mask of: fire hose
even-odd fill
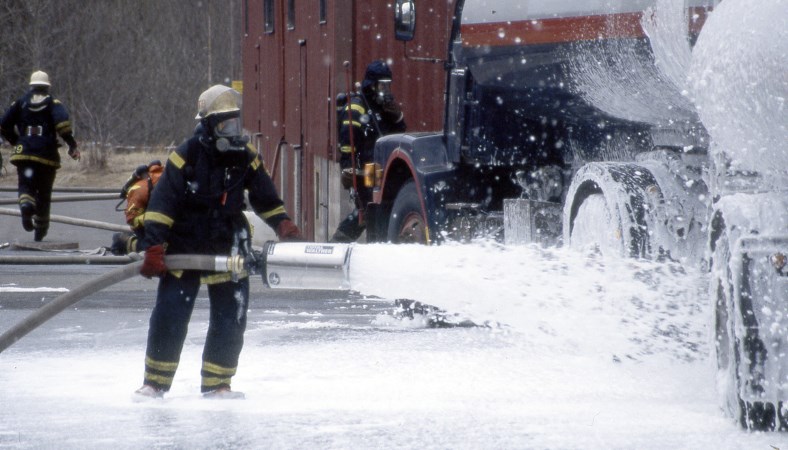
[[[52,203],[63,202],[94,201],[93,200],[118,200],[118,194],[104,193],[95,193],[97,194],[77,195],[65,195],[50,198]],[[18,199],[14,198],[15,199],[0,199],[0,205],[13,205],[18,204]]]
[[[128,226],[114,224],[105,222],[74,218],[65,216],[55,215],[50,215],[49,219],[52,222],[56,222],[79,226],[82,226],[119,232],[130,231]],[[0,215],[21,216],[20,212],[16,210],[4,208],[0,208]]]
[[[170,255],[165,257],[165,263],[169,270],[191,270],[239,273],[245,272],[252,275],[261,275],[265,285],[271,288],[287,289],[291,288],[304,289],[343,290],[349,289],[349,266],[352,244],[284,243],[268,241],[261,250],[255,250],[248,256]],[[51,318],[82,299],[103,289],[139,274],[142,261],[138,259],[133,262],[90,281],[69,292],[61,295],[35,311],[0,335],[0,353]]]

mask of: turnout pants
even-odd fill
[[[184,271],[180,279],[169,272],[159,281],[157,300],[150,319],[145,364],[144,383],[166,391],[171,387],[186,336],[190,319],[201,283],[199,271]],[[243,278],[236,282],[228,281],[208,285],[210,309],[209,326],[202,356],[201,392],[208,392],[224,387],[230,387],[232,377],[236,372],[240,353],[243,346],[243,335],[246,327],[249,291],[249,278]]]
[[[51,166],[46,165],[34,162],[17,162],[18,188],[18,201],[20,209],[23,214],[27,211],[34,213],[33,219],[34,227],[45,234],[49,227],[49,222],[52,191],[57,169]]]

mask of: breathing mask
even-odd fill
[[[376,82],[375,87],[377,94],[376,99],[377,103],[381,104],[385,104],[389,102],[393,99],[391,92],[391,87],[392,79],[381,79]]]
[[[240,116],[224,118],[216,117],[219,121],[214,124],[211,128],[212,137],[215,143],[216,149],[221,152],[234,151],[244,151],[249,140],[247,136],[243,136]]]

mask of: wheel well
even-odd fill
[[[577,188],[573,197],[570,211],[569,222],[569,233],[571,236],[571,232],[574,226],[574,222],[579,209],[585,199],[594,194],[603,194],[602,190],[596,182],[591,180],[586,180]]]
[[[383,188],[383,192],[382,203],[386,212],[390,211],[391,205],[394,201],[397,194],[405,183],[414,178],[408,165],[403,160],[396,160],[391,163],[386,175],[386,184]]]

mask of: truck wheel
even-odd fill
[[[594,193],[584,199],[577,210],[570,235],[570,244],[572,248],[580,249],[595,246],[604,254],[620,255],[624,254],[621,236],[622,232],[620,221],[611,212],[606,202],[604,195],[600,193]]]
[[[716,355],[718,392],[722,393],[722,407],[728,415],[735,418],[744,429],[763,431],[784,428],[786,424],[780,425],[786,418],[780,417],[781,403],[775,405],[769,402],[749,402],[742,399],[740,395],[743,381],[740,374],[747,370],[743,365],[740,349],[740,337],[736,335],[735,316],[738,308],[734,304],[732,273],[730,268],[731,244],[722,218],[718,216],[712,223],[712,234],[718,235],[712,238],[709,294],[714,307],[714,319],[715,337],[714,346]]]
[[[567,193],[567,200],[564,206],[563,223],[564,242],[571,247],[580,248],[589,244],[596,244],[602,252],[612,255],[639,258],[652,257],[649,228],[652,222],[650,201],[647,191],[657,186],[656,180],[649,170],[639,165],[624,163],[607,163],[595,162],[586,164],[576,173]]]
[[[426,221],[421,208],[421,204],[416,187],[415,182],[411,180],[404,185],[397,195],[393,204],[389,221],[387,236],[389,242],[396,243],[427,243],[426,232],[427,228]]]

